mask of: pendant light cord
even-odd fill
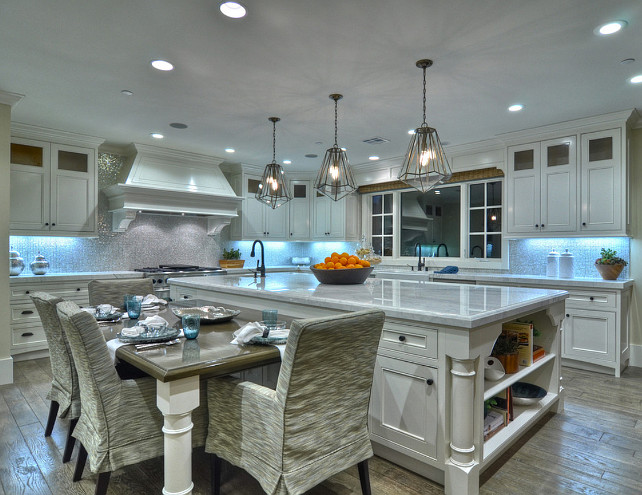
[[[275,159],[276,147],[275,149],[276,137],[276,121],[273,121],[273,159],[272,163],[276,163]]]
[[[423,121],[422,125],[426,124],[427,126],[426,117],[426,68],[428,67],[423,67]]]
[[[338,99],[335,99],[335,125],[335,134],[334,147],[338,147],[338,143],[337,145],[338,139],[337,137],[338,133],[338,126],[337,122],[338,118]]]

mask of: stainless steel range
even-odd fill
[[[219,267],[201,267],[196,265],[164,264],[157,267],[150,267],[134,269],[133,271],[142,272],[144,278],[152,278],[155,295],[160,298],[169,300],[170,289],[167,280],[170,278],[190,276],[200,276],[225,275],[227,271]]]

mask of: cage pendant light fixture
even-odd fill
[[[423,121],[420,127],[416,128],[409,145],[398,179],[403,182],[425,193],[437,185],[450,179],[452,172],[445,153],[443,149],[436,129],[429,127],[426,121],[426,69],[432,65],[432,60],[423,59],[416,62],[416,67],[423,69]]]
[[[357,189],[356,184],[351,170],[349,164],[346,152],[337,145],[337,101],[343,97],[341,94],[332,94],[328,97],[335,101],[335,136],[334,145],[326,151],[322,165],[315,182],[315,189],[335,201],[339,200]]]
[[[286,203],[291,200],[291,196],[288,190],[284,171],[280,164],[276,163],[275,157],[276,153],[276,123],[281,119],[277,117],[269,117],[269,121],[273,122],[273,158],[272,162],[266,165],[262,178],[255,195],[255,198],[274,209]]]

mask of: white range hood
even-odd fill
[[[133,144],[119,175],[118,183],[103,190],[109,201],[108,209],[112,214],[112,230],[116,232],[124,232],[139,212],[174,215],[193,215],[206,216],[208,220],[208,234],[216,234],[235,217],[237,217],[242,198],[236,195],[219,167],[223,160],[209,156],[139,144]]]

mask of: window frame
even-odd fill
[[[453,183],[440,186],[440,188],[453,187],[460,187],[460,256],[454,256],[434,258],[426,257],[426,266],[442,266],[446,261],[446,264],[455,264],[461,267],[480,267],[480,265],[487,269],[508,269],[508,241],[506,237],[506,222],[507,214],[505,200],[505,189],[506,185],[504,177],[493,177],[493,178]],[[501,246],[502,258],[468,258],[470,200],[469,189],[470,184],[485,184],[489,182],[501,182],[502,202],[501,206],[502,212],[501,231],[496,233],[502,235]],[[413,191],[412,187],[407,188],[372,192],[362,194],[362,233],[370,244],[372,241],[371,222],[372,210],[372,197],[376,195],[392,194],[393,202],[393,256],[381,256],[385,263],[389,264],[414,265],[416,260],[415,256],[400,256],[400,231],[401,193]]]

